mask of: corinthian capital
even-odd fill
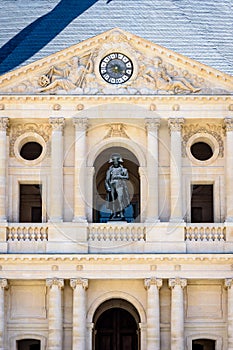
[[[230,118],[226,118],[224,119],[226,130],[227,131],[233,131],[233,118],[232,118],[228,117]]]
[[[82,278],[79,278],[75,279],[71,279],[70,282],[70,286],[74,289],[78,286],[82,286],[82,287],[85,291],[88,287],[88,279]]]
[[[169,286],[170,288],[174,288],[176,286],[180,286],[182,289],[186,287],[187,285],[187,279],[177,278],[171,278],[173,279],[169,279]]]
[[[232,288],[233,284],[233,278],[227,278],[227,280],[226,278],[224,282],[226,282],[224,284],[225,288],[230,289]]]
[[[144,280],[144,286],[146,290],[151,289],[149,288],[153,285],[157,287],[159,289],[161,288],[163,283],[162,280],[163,279],[153,277],[152,278],[148,278]]]
[[[47,279],[46,282],[46,286],[50,288],[53,286],[58,286],[59,289],[60,287],[60,289],[64,287],[64,279],[53,278],[51,279]]]
[[[148,131],[157,131],[160,125],[160,118],[146,118],[145,121],[145,125]]]
[[[49,123],[51,124],[53,131],[61,131],[63,130],[64,122],[65,124],[65,119],[62,117],[55,118],[51,117],[50,119],[49,117]]]
[[[8,287],[8,283],[7,279],[3,279],[5,278],[1,279],[0,280],[0,288],[3,289],[7,288]]]
[[[86,118],[80,118],[77,117],[73,118],[73,123],[75,127],[76,131],[86,131],[88,126],[88,119]]]
[[[9,123],[9,118],[5,117],[1,117],[0,120],[0,131],[6,131],[8,127]]]
[[[182,129],[182,127],[184,123],[184,118],[171,118],[169,119],[168,120],[168,124],[171,132],[172,131],[181,131]]]

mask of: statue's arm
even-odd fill
[[[107,192],[111,192],[111,187],[109,182],[110,178],[110,171],[108,170],[106,174],[105,183],[105,187]]]

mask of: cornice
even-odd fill
[[[89,262],[102,263],[106,262],[119,263],[125,262],[126,263],[144,263],[148,262],[151,263],[168,262],[173,263],[179,261],[179,262],[190,263],[203,262],[212,264],[214,262],[221,263],[219,262],[233,264],[233,254],[171,254],[104,254],[43,254],[45,255],[37,254],[0,254],[0,264],[6,262],[26,262],[24,263],[33,262],[62,262],[84,262],[82,263]]]

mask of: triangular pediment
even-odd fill
[[[189,94],[200,95],[233,94],[233,77],[155,44],[119,29],[114,29],[73,46],[26,66],[7,73],[0,77],[0,94],[29,94],[48,95],[52,94],[59,95],[69,94],[80,95],[166,95]]]

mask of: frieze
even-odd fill
[[[43,138],[46,143],[49,141],[51,133],[51,126],[47,123],[22,123],[19,123],[15,124],[10,124],[9,137],[10,135],[10,157],[14,157],[14,144],[18,137],[29,132],[32,132],[38,134]]]
[[[200,125],[200,123],[196,124],[184,124],[182,131],[182,156],[185,157],[187,156],[186,149],[187,144],[189,140],[193,135],[198,134],[206,134],[206,136],[211,135],[215,138],[219,146],[219,157],[223,157],[224,155],[224,144],[223,139],[224,133],[224,129],[223,125],[219,124],[210,124]]]

